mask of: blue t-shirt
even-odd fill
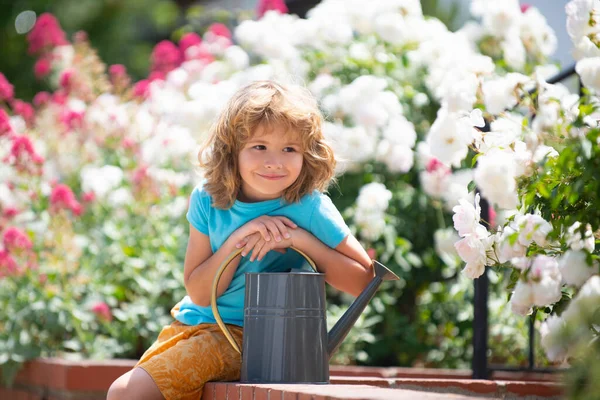
[[[287,217],[331,248],[337,247],[350,232],[340,213],[333,204],[329,197],[317,191],[303,196],[297,203],[286,203],[280,199],[276,199],[253,203],[245,203],[237,200],[230,209],[224,210],[213,207],[211,196],[199,185],[192,191],[187,217],[191,225],[209,238],[212,251],[216,252],[234,231],[251,220],[263,215]],[[250,262],[248,256],[242,258],[229,286],[217,300],[217,304],[221,317],[225,323],[243,326],[243,315],[245,292],[245,272],[281,272],[305,267],[306,260],[296,252],[290,249],[284,254],[271,251],[260,261]],[[216,323],[211,308],[195,305],[187,295],[180,303],[179,309],[174,315],[177,320],[188,325],[196,325],[204,323]]]

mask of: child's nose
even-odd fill
[[[265,162],[264,163],[265,167],[270,168],[281,168],[282,166],[282,162],[280,158],[274,155],[272,155],[265,158]]]

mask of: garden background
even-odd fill
[[[434,1],[324,1],[305,18],[293,17],[282,1],[260,1],[255,10],[227,10],[193,1],[143,0],[109,1],[33,0],[1,5],[0,118],[0,360],[3,380],[10,381],[25,360],[51,355],[69,358],[138,358],[170,320],[169,309],[184,296],[182,270],[188,226],[184,216],[189,194],[202,175],[194,166],[196,149],[224,101],[240,86],[255,79],[280,79],[303,83],[318,97],[327,121],[323,128],[341,160],[338,185],[329,189],[332,198],[370,254],[394,270],[402,280],[383,286],[335,357],[336,363],[351,364],[469,368],[472,355],[473,283],[485,265],[490,265],[490,363],[520,366],[527,364],[528,318],[536,319],[536,332],[546,333],[535,349],[538,366],[558,365],[577,352],[566,351],[597,336],[597,313],[577,317],[586,334],[561,332],[571,339],[555,339],[566,320],[559,317],[589,278],[587,303],[598,309],[598,212],[596,96],[598,43],[594,10],[584,1],[573,1],[569,32],[586,89],[580,95],[561,84],[550,85],[543,81],[561,69],[550,59],[556,48],[556,37],[539,10],[516,1],[492,2],[477,0],[469,3],[470,21],[458,25],[459,5],[442,7]],[[328,322],[334,323],[351,299],[331,289]],[[493,221],[481,221],[476,189],[490,202]],[[484,118],[491,132],[484,135]]]

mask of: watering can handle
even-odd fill
[[[211,292],[211,306],[216,322],[234,349],[241,355],[241,351],[240,347],[223,321],[219,313],[217,305],[217,291],[220,278],[233,259],[241,253],[243,248],[234,250],[223,262],[214,277]],[[314,262],[310,257],[296,247],[291,246],[290,248],[302,255],[308,262],[314,271],[318,273],[318,271]]]

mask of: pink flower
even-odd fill
[[[42,51],[49,50],[57,46],[68,44],[65,34],[60,25],[54,16],[48,13],[43,13],[37,20],[33,28],[26,37],[29,43],[29,53],[32,54],[38,53]]]
[[[32,243],[27,234],[15,227],[9,227],[4,231],[3,238],[3,243],[6,249],[15,252],[21,250],[28,250],[32,248]]]
[[[112,315],[110,308],[105,302],[96,302],[92,307],[92,312],[96,314],[99,319],[109,322],[112,321],[113,316]]]
[[[109,73],[111,77],[112,80],[120,79],[124,77],[126,77],[127,73],[126,68],[124,65],[120,64],[114,64],[109,67]]]
[[[256,12],[259,18],[263,17],[263,16],[267,11],[274,10],[279,12],[283,14],[288,12],[288,9],[284,1],[285,0],[260,0],[257,6]]]
[[[57,90],[52,96],[52,100],[55,104],[60,105],[65,105],[67,101],[68,97],[67,93],[61,90]]]
[[[141,80],[135,84],[133,88],[133,96],[144,99],[148,97],[150,93],[149,88],[150,81],[148,80]]]
[[[427,172],[433,172],[439,170],[441,170],[447,173],[450,173],[450,169],[444,164],[436,158],[432,157],[428,163],[426,167]]]
[[[376,250],[373,248],[368,248],[366,251],[370,259],[375,259],[376,257]]]
[[[10,123],[10,118],[8,114],[3,110],[5,109],[0,108],[0,137],[5,136],[11,136],[13,133],[12,127]]]
[[[48,58],[44,57],[43,57],[39,59],[38,59],[34,66],[34,73],[36,77],[36,78],[41,79],[48,75],[50,73],[51,69],[51,62]]]
[[[14,93],[14,89],[13,85],[10,84],[6,78],[3,73],[0,72],[0,101],[9,101],[13,99]]]
[[[201,38],[198,34],[194,32],[190,32],[183,35],[179,42],[179,47],[183,55],[184,54],[185,55],[187,49],[190,47],[198,45],[202,43],[202,39]]]
[[[162,81],[164,81],[166,77],[165,73],[161,71],[154,71],[149,74],[148,78],[147,78],[149,82],[152,82],[157,80]]]
[[[164,73],[167,73],[176,68],[182,63],[182,54],[179,48],[173,43],[167,40],[163,40],[154,47],[151,57],[151,71],[156,71]]]
[[[59,184],[54,187],[50,196],[50,203],[53,210],[63,209],[67,209],[71,211],[78,216],[82,214],[83,208],[76,198],[69,186],[63,184]]]
[[[35,113],[34,109],[32,105],[28,103],[18,99],[13,101],[12,106],[14,113],[21,116],[26,122],[30,127],[33,123],[35,118]]]
[[[40,107],[48,103],[51,99],[51,94],[47,92],[43,91],[41,91],[35,95],[33,99],[33,103],[36,107]]]
[[[83,127],[84,112],[79,112],[67,109],[62,111],[59,118],[60,120],[65,126],[67,130],[71,131]]]
[[[224,37],[229,39],[233,38],[231,32],[227,26],[221,23],[214,23],[209,26],[208,31],[209,32],[216,36],[219,36]]]
[[[10,161],[19,169],[30,170],[31,163],[35,164],[38,166],[43,164],[44,160],[35,150],[33,144],[28,136],[24,135],[14,137],[10,153],[5,159],[4,161]]]
[[[17,208],[11,207],[7,207],[3,212],[4,217],[8,219],[10,219],[19,214],[19,210]]]
[[[73,81],[74,70],[70,68],[63,71],[59,79],[59,85],[63,88],[68,91],[72,85]]]
[[[18,271],[18,267],[16,262],[11,256],[7,250],[0,250],[0,278],[9,275],[14,275]]]
[[[84,193],[82,198],[84,202],[89,203],[94,201],[96,197],[94,192],[93,191],[89,191],[91,192]]]

